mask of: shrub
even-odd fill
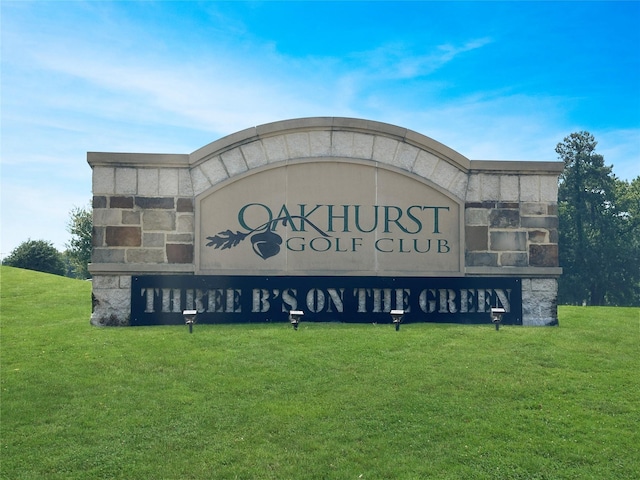
[[[44,240],[29,240],[18,245],[3,261],[3,265],[59,275],[65,275],[65,265],[61,253],[56,250],[52,243]]]

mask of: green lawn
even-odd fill
[[[406,324],[397,333],[391,325],[302,323],[297,332],[287,324],[196,325],[191,336],[185,326],[102,328],[90,327],[91,283],[6,267],[1,267],[1,359],[0,478],[9,479],[461,479],[640,479],[640,308],[560,307],[560,327],[503,327],[497,332],[492,325]]]

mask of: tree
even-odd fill
[[[2,263],[4,265],[59,275],[64,275],[65,271],[65,266],[61,255],[50,242],[43,240],[29,240],[22,243],[11,252],[9,256],[4,259]]]
[[[91,260],[92,248],[92,235],[93,225],[91,208],[84,208],[74,207],[70,213],[70,220],[67,226],[67,230],[73,236],[67,246],[67,251],[65,252],[72,270],[69,276],[73,276],[79,278],[90,278],[91,276],[88,270],[88,265]]]
[[[608,303],[619,305],[631,305],[640,306],[640,175],[631,182],[623,181],[616,179],[615,184],[615,194],[617,214],[618,231],[617,240],[618,252],[613,270],[614,282],[624,287],[612,290],[607,297]]]
[[[590,133],[584,131],[568,135],[555,149],[566,165],[560,180],[558,196],[559,204],[559,226],[560,264],[565,270],[559,281],[559,301],[563,303],[599,305],[629,304],[638,303],[637,289],[640,278],[640,265],[638,261],[638,215],[628,206],[633,200],[623,200],[628,196],[632,197],[629,184],[619,180],[613,175],[611,166],[605,166],[603,156],[595,153],[597,143]]]

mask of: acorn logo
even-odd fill
[[[325,237],[331,237],[312,223],[306,218],[294,215],[294,216],[289,215],[271,220],[248,232],[234,231],[228,229],[213,236],[205,237],[209,241],[205,246],[223,250],[233,248],[237,246],[244,240],[249,237],[251,241],[253,250],[256,255],[265,260],[274,256],[280,252],[283,241],[281,236],[273,231],[280,221],[285,228],[289,220],[296,219],[302,219],[312,227],[320,234]]]

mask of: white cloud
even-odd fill
[[[428,76],[465,53],[478,49],[492,42],[491,38],[481,38],[468,41],[460,45],[455,45],[450,43],[432,46],[423,46],[418,48],[403,42],[389,43],[369,51],[348,55],[348,58],[356,60],[355,69],[361,71],[361,77],[370,81],[389,80],[404,80]],[[416,48],[422,51],[416,54]]]

